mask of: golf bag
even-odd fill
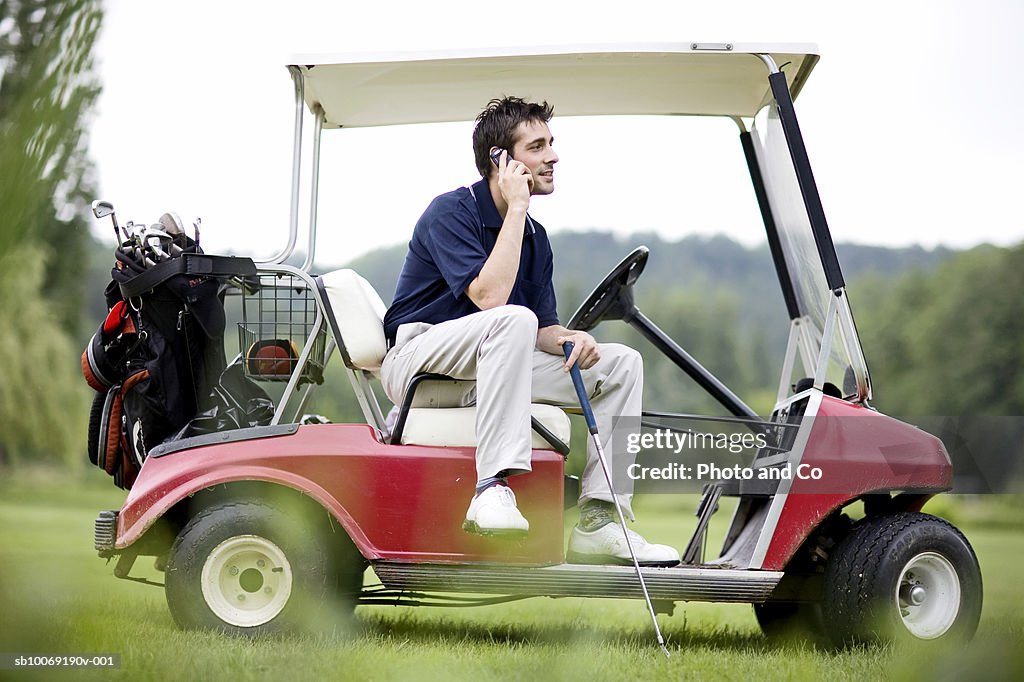
[[[82,354],[82,369],[88,384],[97,391],[90,416],[89,437],[89,459],[113,477],[116,485],[129,490],[150,450],[171,437],[182,433],[191,420],[211,402],[211,391],[225,367],[224,344],[225,318],[221,277],[233,274],[248,274],[255,269],[250,259],[203,255],[193,241],[182,235],[183,248],[174,257],[139,268],[131,259],[130,251],[119,248],[112,278],[105,291],[108,315]]]

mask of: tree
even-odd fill
[[[100,87],[93,72],[92,51],[102,18],[99,0],[0,0],[0,169],[0,269],[5,273],[0,291],[0,338],[6,356],[0,368],[0,458],[61,453],[68,458],[84,433],[85,387],[77,372],[77,359],[68,332],[77,326],[80,297],[77,278],[84,269],[85,248],[89,241],[86,219],[92,189],[91,168],[86,151],[88,117]]]
[[[959,255],[931,273],[913,273],[895,281],[879,280],[864,288],[874,305],[858,311],[858,321],[872,373],[879,408],[896,415],[1021,415],[1024,407],[1024,301],[1019,294],[1024,289],[1024,244],[1009,249],[981,246]]]
[[[76,282],[82,270],[90,237],[88,230],[88,205],[95,192],[92,167],[87,154],[86,124],[100,87],[93,72],[92,51],[102,17],[99,0],[0,0],[0,165],[4,170],[0,185],[0,249],[5,253],[26,239],[40,245],[49,261],[44,291],[65,327],[75,328],[82,296]]]

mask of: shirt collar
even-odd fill
[[[472,185],[470,189],[479,209],[479,213],[484,227],[492,229],[501,229],[503,220],[492,198],[487,179],[482,179]],[[530,235],[534,234],[536,229],[532,220],[527,213],[526,219],[525,234]]]

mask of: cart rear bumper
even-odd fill
[[[94,545],[96,550],[101,558],[109,558],[115,554],[115,544],[117,532],[117,525],[118,511],[106,510],[100,512],[95,521],[94,528]]]

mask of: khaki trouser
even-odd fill
[[[505,305],[438,324],[414,323],[399,326],[396,342],[383,361],[381,377],[386,394],[396,404],[400,404],[412,377],[423,372],[442,374],[456,379],[475,380],[461,402],[465,405],[476,403],[477,467],[478,481],[495,475],[502,470],[520,474],[531,470],[531,439],[530,406],[532,402],[575,406],[579,404],[570,376],[562,370],[565,358],[536,350],[538,322],[533,312],[523,306]],[[624,452],[611,452],[612,423],[621,416],[640,418],[643,381],[642,357],[636,350],[619,344],[600,344],[601,361],[582,373],[610,469],[624,471],[635,456]],[[587,460],[582,477],[580,503],[590,499],[613,501],[592,441],[588,439]],[[633,519],[631,508],[632,489],[617,492],[626,517]],[[611,464],[618,458],[631,458],[630,462]]]

